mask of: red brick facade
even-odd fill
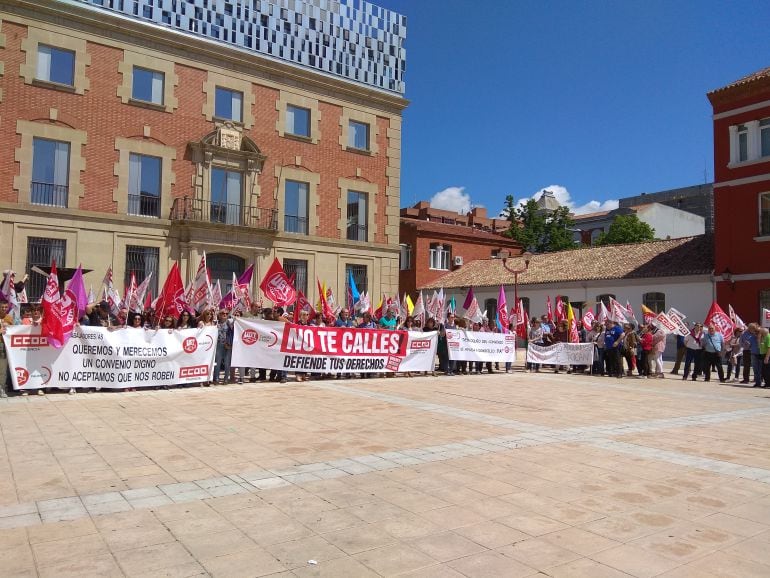
[[[770,156],[767,149],[762,149],[760,120],[770,119],[770,69],[766,69],[730,85],[709,93],[714,115],[714,169],[715,275],[717,279],[717,298],[722,307],[730,303],[746,322],[759,319],[760,307],[770,308],[770,260],[767,256],[770,240],[767,220],[763,226],[760,206],[762,195],[770,192]],[[746,127],[745,151],[741,154],[739,133]]]
[[[429,203],[424,201],[411,208],[406,208],[401,210],[400,241],[403,248],[407,248],[411,258],[408,270],[404,268],[403,260],[399,278],[400,289],[414,295],[421,287],[438,279],[449,272],[460,268],[471,261],[491,258],[501,250],[507,250],[516,255],[524,252],[518,243],[494,230],[501,231],[507,229],[506,221],[498,219],[487,219],[485,209],[473,209],[471,213],[463,215],[449,211],[430,208]],[[435,248],[437,244],[449,251],[448,269],[431,268],[436,264],[436,259],[431,263],[431,248]],[[462,260],[463,265],[455,264],[458,257]]]

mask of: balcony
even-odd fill
[[[173,221],[181,222],[185,221],[189,222],[208,223],[238,226],[273,231],[277,231],[278,227],[276,209],[254,207],[235,204],[229,204],[185,197],[175,199],[171,209],[169,219]]]
[[[32,204],[39,205],[59,207],[67,208],[68,198],[68,186],[49,183],[36,182],[32,181],[30,191]]]
[[[367,225],[353,224],[347,224],[347,240],[364,241],[368,241],[368,229]]]
[[[284,232],[297,233],[307,235],[308,233],[308,220],[306,217],[302,217],[291,215],[284,215]]]
[[[134,194],[128,194],[128,215],[150,217],[158,218],[160,215],[160,197],[143,193],[138,195]]]

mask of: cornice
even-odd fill
[[[397,95],[372,89],[288,64],[211,40],[115,15],[107,11],[96,11],[79,4],[52,0],[5,0],[1,11],[22,18],[44,22],[58,26],[70,27],[93,36],[106,38],[161,50],[178,59],[187,59],[235,71],[286,86],[291,86],[381,110],[386,113],[400,115],[410,102]]]

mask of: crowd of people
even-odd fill
[[[114,314],[107,300],[88,306],[78,323],[85,326],[99,326],[111,329],[175,330],[211,326],[217,329],[216,351],[212,380],[202,385],[264,381],[286,383],[289,377],[286,371],[231,366],[235,318],[239,317],[288,322],[290,318],[282,307],[265,308],[253,303],[249,310],[205,309],[197,316],[185,310],[180,316],[156,315],[151,309],[141,314],[122,309]],[[671,374],[676,375],[682,370],[682,379],[710,381],[712,372],[716,372],[720,382],[734,381],[759,387],[770,387],[770,336],[767,329],[751,322],[746,328],[736,328],[732,337],[726,341],[712,324],[705,328],[699,323],[693,323],[689,336],[677,337],[677,355]],[[618,323],[609,320],[593,323],[589,331],[582,327],[578,330],[579,342],[594,344],[593,366],[551,366],[555,372],[583,372],[614,377],[664,378],[663,357],[667,335],[651,324]],[[336,318],[326,320],[303,309],[292,320],[301,325],[328,325],[369,329],[438,332],[437,368],[419,375],[435,375],[439,373],[449,376],[513,371],[509,363],[479,362],[450,360],[445,330],[458,329],[485,332],[499,332],[503,329],[493,320],[481,323],[459,318],[450,310],[442,324],[430,317],[421,325],[412,315],[401,319],[393,308],[387,308],[378,320],[369,311],[353,317],[349,308],[343,307]],[[545,346],[571,340],[567,320],[554,323],[545,315],[531,319],[525,342]],[[9,302],[0,301],[0,321],[3,326],[19,324],[38,326],[42,323],[43,311],[39,303],[25,304],[16,315],[9,314]],[[297,373],[293,376],[296,381],[349,377],[353,375]],[[541,372],[540,364],[526,363],[525,372]],[[6,387],[10,389],[10,372],[6,371]],[[512,323],[507,329],[513,332],[515,328]],[[410,378],[418,373],[405,373]],[[370,378],[374,374],[361,374]]]
[[[705,327],[697,322],[692,324],[689,335],[676,337],[677,345],[676,359],[670,374],[677,376],[682,369],[682,379],[695,381],[702,375],[705,382],[710,382],[712,372],[716,372],[720,383],[751,384],[755,387],[770,387],[770,334],[768,329],[751,322],[745,327],[736,327],[729,339],[725,339],[713,323]],[[594,322],[590,330],[580,329],[579,334],[581,342],[594,344],[594,362],[589,371],[594,374],[613,377],[664,378],[663,356],[666,346],[667,334],[651,324],[618,323],[610,319],[603,322]],[[569,340],[569,332],[566,320],[553,324],[544,316],[532,319],[528,335],[529,343],[548,345]],[[528,363],[526,370],[540,372],[539,364]],[[566,372],[589,370],[583,367],[569,367]],[[563,368],[555,366],[554,370],[557,374]]]

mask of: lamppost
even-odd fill
[[[527,271],[533,254],[527,251],[518,256],[524,260],[524,267],[519,269],[515,269],[508,265],[508,261],[511,257],[511,252],[507,250],[503,250],[497,255],[501,258],[503,266],[506,270],[514,275],[514,293],[515,303],[518,304],[518,275]]]

